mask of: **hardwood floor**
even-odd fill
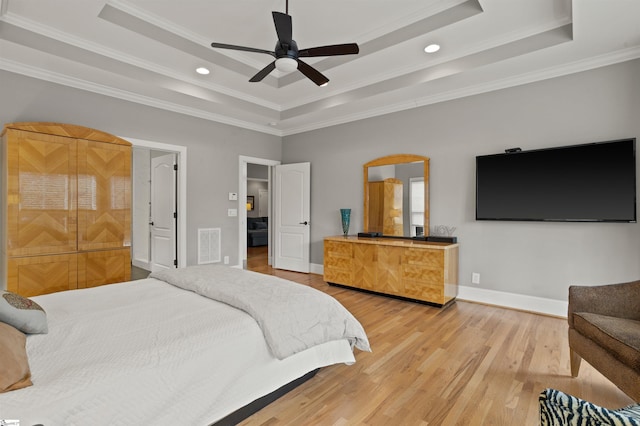
[[[538,394],[547,387],[552,387],[609,408],[617,408],[634,402],[584,361],[578,378],[570,378],[567,320],[495,307],[459,301],[447,308],[441,309],[330,286],[325,283],[320,275],[274,270],[266,265],[266,248],[256,248],[248,252],[248,269],[278,276],[310,286],[332,295],[356,316],[368,333],[373,353],[356,351],[356,364],[331,366],[321,369],[314,378],[244,421],[241,425],[535,425],[539,423]]]

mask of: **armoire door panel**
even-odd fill
[[[47,254],[70,252],[76,251],[76,168],[77,156],[75,139],[9,129],[4,137],[6,153],[7,183],[6,205],[7,209],[6,227],[7,239],[7,255],[12,256]]]
[[[78,253],[78,288],[85,288],[94,287],[107,284],[130,281],[131,277],[130,249],[125,249],[98,251],[84,252]]]
[[[61,255],[40,256],[9,258],[7,262],[7,290],[14,292],[23,296],[27,297],[73,289],[77,288],[77,254],[65,254]]]
[[[131,210],[131,147],[113,144],[79,140],[78,145],[78,251],[130,247]]]

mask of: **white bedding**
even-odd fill
[[[337,363],[354,363],[354,358],[348,340],[331,341],[280,360],[272,356],[256,321],[244,312],[149,277],[145,280],[53,294],[34,298],[47,312],[50,333],[43,335],[30,335],[27,340],[27,348],[34,386],[0,395],[0,419],[19,419],[22,426],[40,423],[46,426],[96,425],[208,425],[252,401],[317,368]]]
[[[151,273],[152,277],[162,280],[178,287],[227,304],[250,314],[259,324],[272,353],[279,359],[283,359],[303,350],[331,340],[348,339],[352,345],[363,351],[370,351],[368,339],[360,323],[335,299],[327,294],[308,286],[302,285],[274,276],[217,265],[200,265],[182,269],[172,269]]]

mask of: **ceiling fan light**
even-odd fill
[[[276,69],[282,72],[291,72],[297,69],[298,65],[297,61],[295,59],[287,57],[283,57],[285,58],[280,58],[276,59],[275,63]]]

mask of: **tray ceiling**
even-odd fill
[[[633,0],[579,0],[489,0],[326,0],[322,1],[290,0],[288,9],[293,21],[293,37],[301,48],[355,42],[361,47],[358,55],[311,59],[306,60],[331,80],[327,87],[318,87],[297,71],[285,74],[275,71],[258,84],[247,80],[274,59],[267,55],[210,48],[211,41],[273,50],[277,38],[270,11],[285,11],[285,0],[243,0],[231,1],[191,0],[176,1],[168,0],[0,0],[0,69],[227,124],[283,136],[580,71],[640,57],[640,2]],[[440,51],[428,55],[423,48],[432,42],[441,45]],[[210,68],[210,74],[203,76],[194,71],[199,66]]]

